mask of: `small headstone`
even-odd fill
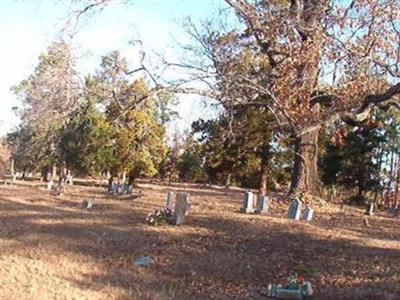
[[[171,209],[169,210],[173,210],[174,204],[174,194],[173,192],[169,192],[167,193],[166,204],[166,208]]]
[[[125,182],[123,185],[123,192],[121,193],[126,194],[131,194],[132,190],[131,184],[130,186],[129,184]]]
[[[258,200],[256,212],[260,214],[267,214],[268,212],[270,201],[270,199],[266,196],[260,196]]]
[[[68,185],[73,185],[73,176],[70,174],[67,175],[66,183],[70,184]]]
[[[113,181],[112,186],[112,193],[114,194],[118,194],[119,188],[119,184],[117,182]]]
[[[139,257],[137,258],[133,261],[134,265],[139,266],[146,266],[150,264],[154,263],[154,261],[151,257],[147,256],[142,256],[144,257]]]
[[[303,219],[307,221],[311,221],[313,216],[313,209],[309,207],[306,207],[304,210],[303,215]]]
[[[374,216],[374,203],[371,202],[369,205],[369,206],[365,214],[368,215],[372,216],[373,214]]]
[[[83,204],[84,204],[84,208],[89,209],[91,209],[92,208],[94,203],[93,204],[93,200],[89,199],[85,200]]]
[[[185,216],[186,214],[188,201],[187,200],[187,193],[181,192],[179,193],[177,193],[177,197],[176,200],[174,213],[175,219],[175,224],[178,225],[182,224],[184,221]]]
[[[301,210],[301,206],[302,204],[300,200],[296,199],[290,203],[290,204],[288,212],[288,217],[289,219],[298,220],[300,219]]]
[[[281,288],[278,288],[276,292],[276,298],[285,299],[296,299],[303,300],[304,298],[301,290],[293,290]]]
[[[54,182],[52,181],[54,180],[50,180],[47,184],[47,190],[50,191],[52,190]]]
[[[253,193],[248,191],[244,194],[243,203],[241,208],[241,212],[246,213],[254,213],[255,209],[254,208],[254,195]]]
[[[129,185],[128,188],[128,194],[132,194],[133,193],[133,189],[132,185]]]
[[[119,194],[124,194],[125,192],[125,183],[119,183],[119,189],[118,190]]]

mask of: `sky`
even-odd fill
[[[182,55],[176,45],[176,41],[184,40],[185,36],[181,25],[185,17],[189,16],[197,21],[211,17],[223,4],[223,0],[133,0],[128,5],[117,1],[91,17],[80,20],[78,33],[74,37],[72,41],[74,50],[78,60],[78,71],[83,75],[93,72],[99,64],[102,56],[113,50],[119,50],[134,63],[138,56],[136,51],[129,42],[139,38],[143,41],[145,50],[155,52],[172,59],[179,59]],[[3,135],[17,126],[19,121],[11,108],[20,105],[10,88],[30,75],[37,64],[38,56],[58,37],[68,18],[68,13],[71,9],[71,2],[66,0],[0,0],[0,7],[0,135]],[[181,96],[177,110],[181,118],[172,126],[179,127],[180,131],[189,128],[191,122],[201,117],[209,117],[215,115],[215,111],[209,107],[205,107],[199,97],[193,95]]]

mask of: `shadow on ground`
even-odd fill
[[[373,247],[363,244],[363,240],[342,238],[339,233],[330,235],[324,234],[330,227],[318,220],[314,224],[295,223],[279,218],[234,214],[234,204],[227,204],[230,211],[210,210],[195,210],[184,226],[151,227],[143,224],[145,217],[151,208],[162,203],[165,192],[163,188],[145,189],[145,197],[132,201],[123,201],[108,198],[96,189],[77,189],[61,199],[49,197],[43,192],[38,192],[34,195],[26,194],[30,189],[21,190],[26,196],[17,198],[6,193],[20,193],[21,189],[0,190],[0,239],[12,242],[7,246],[1,246],[1,255],[37,255],[36,259],[47,260],[43,253],[74,259],[80,259],[97,267],[94,271],[83,274],[84,281],[73,275],[60,273],[61,278],[84,290],[103,290],[109,287],[119,288],[120,294],[112,296],[116,299],[266,299],[261,292],[270,282],[276,282],[292,271],[299,272],[312,282],[316,293],[314,299],[397,299],[400,294],[400,281],[399,250],[386,247]],[[399,235],[379,236],[379,230],[374,228],[363,231],[354,228],[354,234],[398,241]],[[131,260],[142,255],[151,256],[156,262],[146,267],[135,267]],[[83,210],[80,200],[83,195],[95,198],[94,210]],[[198,192],[195,197],[220,197],[219,191]],[[377,227],[390,226],[392,220],[380,220]],[[31,254],[36,247],[41,247],[37,254]],[[351,224],[345,229],[351,231]],[[229,197],[223,201],[230,203]]]

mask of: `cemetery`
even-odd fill
[[[0,300],[272,300],[400,300],[400,0],[305,0],[277,1],[255,0],[91,0],[27,1],[1,0],[0,5],[1,48],[0,54]]]
[[[78,299],[229,299],[273,299],[280,295],[291,295],[300,300],[310,288],[313,293],[312,299],[382,299],[378,297],[394,297],[400,293],[396,278],[400,267],[393,263],[400,258],[399,225],[398,219],[382,210],[369,217],[370,228],[363,225],[364,209],[350,206],[306,204],[298,200],[281,201],[278,194],[258,198],[257,193],[242,189],[215,187],[206,188],[191,184],[157,185],[141,181],[136,189],[143,191],[143,195],[133,200],[109,195],[106,188],[69,185],[66,193],[59,196],[50,194],[46,185],[37,181],[21,186],[18,181],[13,185],[0,185],[0,247],[1,251],[0,285],[9,287],[2,292],[6,299],[53,298],[63,294]],[[145,218],[156,209],[168,211],[172,222],[165,222],[157,226],[149,225]],[[301,280],[292,278],[295,271]],[[379,270],[385,270],[384,276]]]

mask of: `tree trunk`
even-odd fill
[[[15,172],[14,164],[14,160],[12,157],[11,161],[10,170],[11,168],[10,172],[11,170],[11,175],[14,176]]]
[[[289,195],[305,192],[315,195],[319,195],[320,191],[317,161],[318,157],[318,129],[305,134],[300,137],[296,137],[294,146],[295,154],[292,173],[291,184],[289,192]]]
[[[259,195],[261,196],[265,196],[267,191],[267,187],[268,173],[268,168],[264,165],[262,165],[261,168],[261,175],[259,191]]]
[[[52,179],[55,180],[57,175],[57,168],[56,164],[53,164],[52,169]]]
[[[232,173],[228,173],[227,177],[225,181],[225,188],[229,188],[231,185],[232,177]]]
[[[134,174],[130,173],[128,175],[128,184],[133,187],[135,183],[136,177]]]
[[[48,180],[48,167],[46,166],[47,167],[43,167],[41,171],[41,177],[44,182],[47,182]]]

